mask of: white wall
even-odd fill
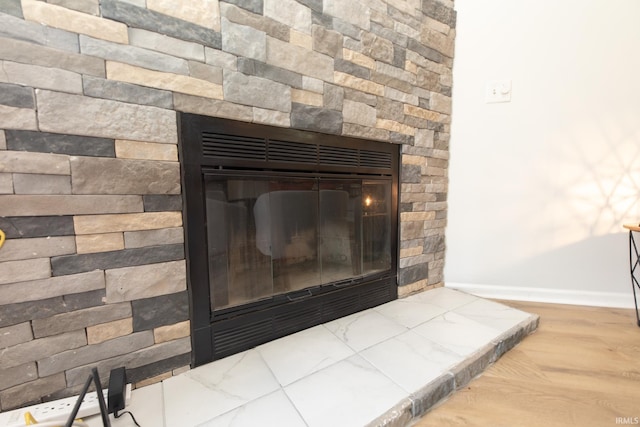
[[[482,293],[517,298],[603,305],[632,305],[627,235],[621,223],[640,221],[640,0],[455,0],[458,13],[454,75],[448,224],[445,280],[448,286],[460,286]],[[487,80],[512,79],[512,102],[488,105],[483,98]]]

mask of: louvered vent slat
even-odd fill
[[[356,149],[339,147],[321,146],[320,151],[319,163],[322,165],[330,165],[347,166],[358,167],[358,150]]]
[[[363,167],[379,168],[392,169],[392,157],[391,153],[385,152],[381,152],[366,150],[360,150],[360,166]]]
[[[273,140],[270,140],[268,146],[268,160],[278,162],[294,162],[308,164],[317,164],[317,145],[313,144],[303,144],[299,143]]]
[[[247,323],[241,324],[237,324],[233,327],[223,330],[218,330],[214,332],[214,345],[219,353],[235,352],[239,349],[244,349],[255,344],[256,341],[260,341],[263,337],[271,335],[272,331],[272,325],[270,321],[265,321],[255,324]]]
[[[261,138],[245,137],[204,132],[202,134],[202,152],[204,157],[223,159],[252,160],[259,160],[264,161],[266,158],[266,144],[265,139]]]

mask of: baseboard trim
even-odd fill
[[[484,298],[551,303],[562,304],[620,308],[635,308],[632,292],[626,293],[583,291],[560,289],[536,288],[527,287],[486,285],[465,283],[447,282],[445,287],[462,291]]]

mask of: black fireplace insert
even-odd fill
[[[395,144],[234,121],[180,113],[180,152],[184,201],[184,220],[190,300],[194,367],[227,356],[294,332],[378,305],[397,298],[398,183],[399,151]]]

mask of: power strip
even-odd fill
[[[38,423],[42,423],[48,421],[58,421],[64,424],[72,411],[79,396],[75,396],[22,408],[7,412],[0,413],[0,426],[13,427],[25,427],[25,414],[29,411]],[[77,418],[83,418],[100,413],[99,402],[95,391],[86,394],[78,412]],[[126,403],[129,403],[131,395],[131,384],[127,384],[126,388],[125,399]],[[103,392],[106,405],[108,393],[106,388]]]

